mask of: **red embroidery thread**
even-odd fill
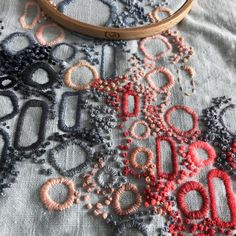
[[[197,132],[198,128],[198,117],[195,111],[188,107],[180,105],[178,105],[171,107],[165,114],[165,121],[168,125],[177,135],[188,138],[192,136]],[[171,122],[171,116],[172,112],[176,111],[177,110],[181,110],[185,112],[190,115],[191,115],[193,121],[193,125],[192,129],[191,129],[187,131],[183,131],[174,126]]]
[[[148,123],[143,120],[137,120],[139,121],[134,121],[131,126],[130,129],[130,134],[132,138],[139,140],[147,139],[150,135],[150,129]],[[135,128],[139,125],[143,125],[145,128],[145,132],[143,134],[139,135],[135,133]]]
[[[206,142],[200,141],[198,141],[193,143],[188,147],[189,151],[187,155],[190,155],[191,157],[192,162],[198,167],[201,167],[210,165],[215,162],[214,161],[216,157],[216,153],[214,149],[211,145]],[[209,158],[205,160],[201,160],[198,156],[195,151],[197,149],[202,149],[207,152],[208,157]]]
[[[208,194],[203,185],[199,183],[194,181],[189,181],[191,182],[184,183],[179,189],[177,193],[177,200],[178,206],[179,208],[186,217],[190,219],[201,219],[205,217],[209,210],[209,199]],[[189,212],[188,207],[185,201],[186,194],[190,192],[191,191],[198,191],[201,196],[203,201],[202,205],[200,209],[195,211],[190,211]]]
[[[157,173],[158,177],[163,178],[169,180],[174,180],[178,174],[178,167],[177,152],[175,143],[173,139],[169,137],[160,137],[156,139],[157,160],[157,165],[156,163],[157,169]],[[172,155],[172,169],[173,167],[172,173],[166,173],[162,172],[161,163],[161,141],[167,141],[169,144],[171,149]]]
[[[140,99],[138,95],[135,91],[131,90],[129,90],[125,92],[122,95],[122,107],[123,115],[127,117],[134,117],[138,116],[139,113]],[[134,108],[133,113],[130,113],[128,109],[128,98],[129,96],[133,96],[134,98]]]
[[[211,209],[212,216],[213,220],[215,220],[218,225],[218,226],[226,228],[231,227],[236,225],[236,204],[233,191],[231,185],[230,177],[228,176],[226,172],[216,169],[212,169],[208,174],[208,185],[210,197]],[[230,210],[231,220],[230,222],[226,222],[219,218],[217,211],[216,199],[215,192],[214,184],[213,180],[214,178],[218,178],[222,180],[224,183],[226,192],[226,196],[228,201],[228,205]]]

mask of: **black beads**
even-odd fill
[[[48,106],[46,102],[38,100],[28,100],[30,101],[26,102],[21,111],[19,116],[17,125],[15,133],[14,146],[17,150],[23,151],[27,151],[36,149],[41,145],[45,138],[45,132],[46,124],[48,116]],[[37,108],[37,107],[41,108],[42,111],[40,120],[38,132],[38,136],[37,141],[28,146],[22,146],[19,144],[21,137],[23,125],[25,117],[26,114],[30,107],[31,108]]]

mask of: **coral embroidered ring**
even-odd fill
[[[182,21],[191,9],[193,4],[194,0],[186,0],[182,7],[174,13],[168,17],[156,23],[152,23],[148,25],[144,26],[127,28],[119,28],[105,27],[93,25],[78,21],[70,17],[63,14],[52,4],[50,0],[37,0],[40,6],[46,14],[49,17],[57,23],[61,25],[70,30],[93,37],[114,40],[128,40],[142,38],[152,36],[160,33],[172,27]]]

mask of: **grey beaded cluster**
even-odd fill
[[[145,0],[147,1],[147,5],[153,7],[161,7],[168,6],[168,1],[166,0]]]
[[[93,159],[93,150],[84,142],[79,141],[81,140],[69,140],[67,141],[62,143],[57,146],[49,151],[48,158],[49,162],[54,169],[59,172],[62,176],[71,177],[72,177],[77,174],[81,173],[81,171],[85,169],[90,164]],[[58,153],[66,149],[70,146],[71,146],[74,145],[81,147],[85,152],[86,154],[86,159],[84,162],[73,168],[68,170],[63,167],[62,166],[57,159],[58,159]],[[79,155],[78,158],[79,160]]]
[[[227,110],[235,108],[235,104],[231,104],[231,99],[224,96],[223,97],[219,97],[212,99],[212,106],[204,110],[203,111],[202,119],[206,129],[203,133],[202,139],[207,142],[211,143],[217,148],[218,152],[218,157],[215,164],[217,168],[223,169],[227,171],[232,175],[236,175],[236,169],[231,166],[228,161],[228,154],[232,152],[232,146],[231,148],[232,143],[236,141],[236,134],[235,134],[227,128],[224,122],[223,116]],[[232,153],[231,155],[234,163],[236,163],[236,156]]]
[[[151,223],[153,219],[154,212],[151,210],[140,210],[128,216],[127,216],[120,218],[121,217],[118,218],[111,214],[109,214],[106,220],[106,223],[115,227],[114,228],[113,234],[118,236],[119,235],[123,235],[127,229],[135,229],[139,231],[142,235],[147,236],[148,234],[148,229],[147,225]]]
[[[105,166],[105,167],[99,170],[96,176],[97,183],[103,188],[112,188],[117,181],[118,179],[118,172],[113,168],[109,166]]]

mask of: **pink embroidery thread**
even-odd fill
[[[157,61],[161,58],[168,54],[172,51],[172,45],[169,43],[167,38],[161,35],[157,35],[155,36],[144,38],[144,39],[140,41],[140,50],[142,51],[146,58],[152,61]],[[161,41],[166,45],[167,49],[164,51],[163,51],[156,55],[155,56],[149,53],[148,52],[145,46],[146,43],[152,40],[156,40],[154,39],[159,39]]]
[[[49,23],[51,24],[48,24],[40,26],[35,35],[36,35],[36,37],[40,44],[44,45],[51,46],[58,43],[62,42],[64,40],[65,36],[64,30],[59,26],[58,25],[53,23],[54,24]],[[48,41],[45,39],[43,35],[45,30],[49,28],[54,28],[59,30],[60,32],[59,36],[56,38],[52,40]]]
[[[198,128],[198,117],[195,111],[194,111],[189,107],[184,106],[180,105],[176,105],[172,107],[165,113],[165,121],[170,128],[177,134],[180,136],[188,138],[192,136],[197,132]],[[181,110],[187,113],[187,114],[191,115],[193,121],[193,125],[192,129],[191,129],[187,131],[183,131],[175,127],[171,122],[171,116],[172,112],[176,111],[177,110]]]
[[[131,90],[129,90],[125,92],[122,95],[122,107],[123,115],[127,117],[134,117],[138,116],[139,113],[140,99],[138,95],[135,91]],[[133,113],[130,113],[128,107],[128,98],[129,96],[133,96],[134,98],[134,108]]]
[[[130,129],[130,133],[131,137],[138,140],[142,140],[147,139],[150,135],[150,129],[147,123],[148,122],[146,122],[143,120],[137,120],[139,121],[134,121],[131,126]],[[138,125],[143,125],[145,128],[145,132],[143,134],[139,135],[135,133],[135,130]]]
[[[98,82],[99,80],[99,76],[97,71],[95,67],[94,67],[86,61],[80,61],[79,63],[69,68],[66,72],[64,76],[64,79],[65,85],[75,90],[85,90],[90,88],[93,84]],[[80,67],[85,67],[89,69],[92,72],[93,78],[89,83],[80,85],[81,84],[75,84],[72,80],[72,73],[77,69],[82,68]]]
[[[39,20],[40,20],[41,16],[41,10],[39,6],[36,2],[32,1],[27,1],[25,4],[24,8],[24,12],[22,16],[19,19],[19,21],[21,25],[24,29],[33,29]],[[29,24],[26,23],[26,18],[29,11],[29,9],[31,6],[35,6],[36,8],[36,15],[33,19],[31,23]]]
[[[188,147],[189,151],[187,155],[190,155],[191,157],[192,162],[198,167],[208,166],[209,165],[213,164],[216,157],[216,153],[214,149],[211,145],[206,142],[200,141],[198,141],[193,143]],[[198,156],[196,152],[196,149],[202,149],[207,152],[208,157],[209,158],[205,160],[201,160]]]
[[[153,158],[153,152],[148,148],[140,147],[136,147],[138,148],[134,148],[131,153],[130,158],[130,163],[133,168],[138,169],[143,169],[147,168],[152,164]],[[146,158],[147,158],[145,163],[143,164],[139,164],[137,161],[137,155],[140,153],[144,153],[146,154]]]
[[[58,178],[50,179],[42,185],[41,189],[40,190],[40,198],[45,207],[49,210],[62,211],[71,207],[76,199],[76,193],[73,181],[69,179],[64,178],[60,177],[62,178]],[[58,203],[51,199],[51,198],[49,195],[49,190],[54,186],[59,184],[63,184],[68,188],[68,192],[67,199],[62,203]]]
[[[168,17],[172,15],[173,13],[173,11],[171,9],[163,7],[158,7],[156,8],[149,13],[149,16],[152,23],[158,22],[162,19],[158,16],[158,13],[167,13],[167,15]]]
[[[146,74],[145,78],[148,83],[152,89],[156,91],[158,93],[167,93],[174,85],[174,77],[169,70],[163,67],[158,67],[160,68],[156,68]],[[156,74],[161,73],[164,75],[168,82],[164,85],[161,87],[157,87],[153,81],[152,79],[152,75],[156,73]]]
[[[128,183],[124,185],[123,185],[118,189],[114,192],[113,197],[112,205],[114,210],[117,214],[121,216],[128,215],[137,211],[141,205],[142,201],[142,199],[141,195],[138,190],[136,186],[132,184]],[[135,201],[131,206],[124,208],[121,207],[121,205],[120,201],[121,195],[126,191],[130,191],[134,193],[135,195]]]

